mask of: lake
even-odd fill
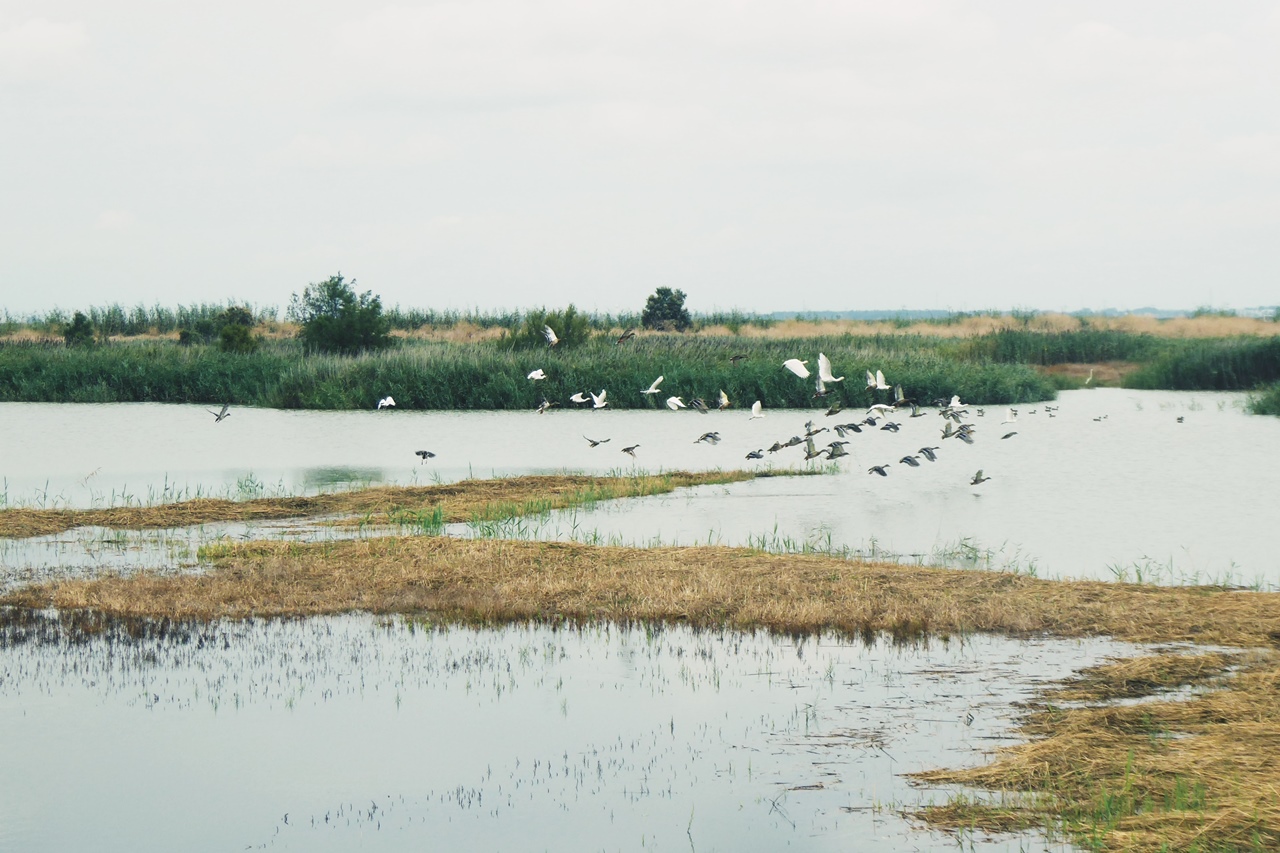
[[[1280,419],[1246,414],[1241,393],[1149,392],[1102,388],[1063,393],[1050,413],[1043,404],[1021,406],[1012,424],[1004,407],[971,408],[967,420],[977,427],[972,446],[941,437],[943,421],[932,409],[921,419],[895,415],[898,433],[868,427],[853,435],[832,476],[772,479],[625,501],[529,521],[510,533],[631,543],[816,545],[899,559],[1030,572],[1045,577],[1120,579],[1175,583],[1227,583],[1262,589],[1280,589],[1280,568],[1262,534],[1274,520],[1280,481]],[[818,428],[861,420],[864,412],[770,411],[756,421],[737,409],[701,415],[691,411],[412,412],[307,412],[237,408],[220,424],[201,406],[136,404],[94,405],[0,404],[0,472],[8,505],[85,506],[152,502],[199,496],[248,497],[386,483],[413,484],[528,473],[646,471],[750,467],[805,468],[801,446],[748,461],[745,454],[802,433],[808,419]],[[926,446],[938,447],[937,460],[912,468],[897,460]],[[84,560],[102,560],[101,536],[80,537],[101,553]],[[719,444],[695,443],[708,430],[720,433]],[[437,454],[424,465],[413,453],[420,448]],[[74,545],[53,560],[76,562]],[[970,486],[979,468],[991,480]],[[639,443],[634,460],[619,448]],[[591,449],[583,436],[610,441]],[[829,430],[818,435],[819,446],[835,438]],[[887,464],[887,478],[866,470]]]

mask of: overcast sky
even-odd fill
[[[1248,306],[1280,303],[1280,7],[1268,2],[795,2],[508,0],[380,4],[339,0],[176,3],[157,0],[3,0],[0,4],[0,307],[19,312],[114,302],[172,304],[236,299],[283,306],[295,290],[340,271],[391,305],[490,309],[575,304],[590,311],[638,310],[655,286],[682,287],[693,310],[945,309]]]

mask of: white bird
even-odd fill
[[[874,404],[868,408],[867,412],[870,414],[874,412],[880,412],[885,415],[896,410],[894,406],[886,404]]]
[[[845,377],[834,377],[829,359],[820,351],[818,360],[819,362],[819,375],[822,381],[828,383],[843,381]]]
[[[1017,413],[1014,408],[1008,408],[1006,418],[1001,422],[1011,424],[1017,422]]]
[[[578,404],[584,404],[588,402],[587,396],[582,392],[576,392],[569,398],[571,402]]]
[[[391,396],[388,396],[379,400],[376,407],[377,409],[381,409],[385,407],[395,407],[396,404],[394,400]]]
[[[948,408],[955,409],[959,409],[964,408],[965,404],[962,403],[958,395],[953,395],[948,405]]]
[[[751,410],[752,413],[749,419],[755,419],[764,417],[762,410],[762,402],[758,400],[753,403]]]
[[[607,390],[603,388],[599,395],[592,393],[590,394],[593,404],[593,409],[597,409],[604,408],[607,404],[606,398]]]
[[[882,370],[877,370],[874,375],[868,369],[866,372],[866,386],[868,390],[889,390],[890,388],[886,381]]]
[[[542,368],[538,368],[531,372],[527,376],[527,378],[534,381],[543,380],[547,378]]]
[[[554,347],[559,343],[559,339],[555,332],[549,325],[544,325],[544,335],[550,347]]]
[[[783,366],[801,378],[809,378],[810,372],[805,365],[808,362],[793,358],[784,361]]]
[[[651,384],[648,389],[643,390],[641,393],[646,394],[654,394],[659,392],[659,386],[665,377],[661,375]]]
[[[681,398],[677,396],[671,396],[665,401],[668,408],[674,411],[675,410],[686,407]]]
[[[1094,372],[1094,368],[1091,368],[1089,375],[1086,379],[1084,383],[1085,386],[1088,386],[1091,382],[1093,378]]]

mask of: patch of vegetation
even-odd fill
[[[353,288],[355,280],[348,284],[340,273],[321,282],[308,285],[301,295],[294,293],[287,315],[300,324],[299,339],[307,350],[315,352],[353,354],[387,348],[391,343],[389,321],[383,316],[380,298],[367,291],[357,295]]]
[[[1280,383],[1276,383],[1264,389],[1249,400],[1249,411],[1255,414],[1275,415],[1280,416]]]
[[[1127,387],[1147,389],[1194,390],[1253,390],[1264,384],[1280,381],[1280,336],[1260,338],[1206,339],[1179,341],[1178,345],[1166,348],[1152,361],[1128,376],[1124,382]]]
[[[71,347],[81,347],[93,344],[94,340],[94,331],[93,326],[88,317],[77,310],[71,323],[65,330],[63,335],[66,346]]]
[[[688,311],[684,306],[686,295],[682,290],[659,286],[648,298],[641,316],[641,323],[644,328],[666,331],[684,331],[692,326],[692,319]]]

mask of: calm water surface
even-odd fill
[[[1280,587],[1280,566],[1264,542],[1280,493],[1280,419],[1245,414],[1243,394],[1094,390],[1063,393],[1052,418],[1042,405],[1021,406],[1014,424],[1000,406],[969,414],[978,431],[973,446],[940,437],[942,419],[933,411],[921,418],[898,417],[898,434],[870,428],[852,436],[836,476],[772,479],[608,505],[524,524],[523,535],[644,543],[811,543],[928,562],[966,563],[1054,576],[1182,582],[1226,582],[1266,588]],[[0,468],[8,504],[89,506],[209,495],[250,496],[387,482],[420,483],[523,473],[735,468],[744,466],[805,467],[800,447],[748,462],[746,453],[802,433],[807,419],[820,427],[860,420],[863,412],[848,411],[829,419],[820,412],[772,411],[754,421],[744,411],[711,412],[554,411],[550,413],[294,412],[240,408],[218,425],[201,406],[0,404]],[[938,461],[911,468],[897,461],[924,446],[939,446]],[[716,446],[694,442],[705,431],[721,433]],[[438,454],[425,466],[412,453],[420,448]],[[977,488],[968,483],[979,468],[991,479]],[[889,464],[888,478],[866,473],[874,464]],[[11,571],[25,558],[0,556]],[[635,461],[619,450],[639,443]],[[591,449],[583,435],[610,442]]]
[[[52,624],[24,635],[9,628],[0,641],[0,851],[317,850],[769,850],[952,851],[960,842],[907,821],[899,812],[949,796],[947,791],[915,786],[902,774],[932,767],[972,765],[1007,740],[1013,708],[1037,684],[1134,648],[1104,641],[1017,641],[987,637],[906,647],[842,642],[830,636],[799,641],[753,634],[592,627],[583,631],[522,626],[501,630],[439,629],[358,616],[213,625],[160,637],[109,631],[88,637],[66,635]],[[1064,849],[1042,839],[966,838],[963,849],[1002,851]]]

